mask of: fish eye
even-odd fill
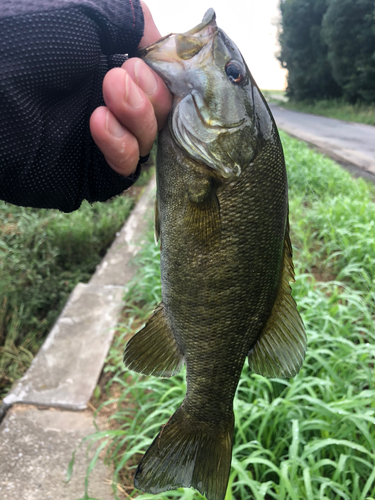
[[[236,62],[235,61],[231,61],[225,66],[225,70],[227,75],[229,79],[233,84],[238,85],[242,84],[245,80],[245,76],[244,76],[242,67]]]

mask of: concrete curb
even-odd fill
[[[92,421],[92,414],[88,410],[81,412],[60,411],[55,409],[40,409],[30,405],[15,405],[9,411],[0,428],[0,500],[82,500],[84,496],[84,484],[88,466],[96,450],[94,445],[89,451],[85,445],[79,447],[85,437],[94,434],[96,430]],[[101,500],[114,500],[111,480],[114,472],[99,459],[95,466],[95,473],[90,475],[88,493],[90,498]],[[75,452],[75,463],[71,480],[67,484],[65,480],[68,467],[73,452]]]
[[[95,387],[112,340],[113,334],[121,308],[123,292],[122,288],[110,286],[104,287],[79,283],[74,289],[57,321],[43,344],[29,369],[13,390],[4,400],[5,405],[10,406],[15,403],[19,403],[75,410],[81,410],[85,409]]]
[[[123,288],[134,275],[134,267],[129,263],[139,250],[147,224],[145,216],[153,205],[153,196],[156,180],[152,180],[110,248],[88,284],[79,283],[72,292],[64,308],[29,369],[3,401],[3,407],[8,408],[14,404],[19,403],[73,410],[81,410],[85,409],[97,382],[114,335],[114,328],[117,324],[122,304]]]

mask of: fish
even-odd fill
[[[215,11],[209,8],[200,24],[188,32],[169,35],[142,50],[141,57],[164,81],[173,95],[173,103],[167,124],[159,134],[156,165],[157,187],[155,211],[155,235],[161,246],[160,267],[161,271],[162,299],[142,329],[132,337],[125,348],[124,363],[130,369],[142,374],[169,378],[186,366],[187,391],[181,405],[159,432],[138,465],[134,481],[136,488],[154,494],[182,487],[193,487],[209,500],[224,500],[230,472],[234,430],[233,401],[245,360],[253,372],[268,377],[290,378],[297,374],[305,358],[306,338],[304,326],[291,293],[290,282],[294,281],[291,240],[289,236],[287,175],[282,147],[274,119],[237,46],[217,25]]]

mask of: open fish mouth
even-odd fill
[[[191,93],[192,87],[185,84],[185,77],[187,72],[191,72],[199,65],[203,66],[209,64],[212,44],[219,30],[215,22],[216,17],[213,9],[209,9],[205,15],[203,21],[194,28],[184,33],[172,33],[164,37],[144,48],[138,51],[138,56],[144,59],[147,64],[164,80],[172,94],[181,98]]]
[[[245,118],[233,123],[223,123],[218,119],[212,118],[208,116],[207,107],[204,102],[203,98],[196,91],[192,91],[191,94],[197,115],[204,126],[208,128],[221,130],[226,129],[234,129],[239,128],[243,125],[246,120]]]
[[[166,35],[155,42],[141,49],[138,49],[137,53],[137,57],[142,58],[144,58],[146,55],[160,44],[172,36],[173,36],[173,33],[169,33],[171,34]]]
[[[217,31],[216,23],[214,24],[216,17],[215,11],[211,7],[205,14],[202,22],[192,29],[182,34],[171,33],[161,38],[155,42],[142,49],[138,51],[137,55],[142,58],[146,57],[147,54],[155,49],[158,49],[167,40],[172,37],[180,36],[185,37],[191,41],[193,36],[201,32],[211,24],[213,24],[213,30],[205,36],[213,36]],[[200,40],[196,38],[194,43],[198,44]],[[200,46],[203,46],[202,42]]]

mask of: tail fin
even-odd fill
[[[227,422],[217,425],[195,421],[181,406],[162,429],[149,448],[138,466],[135,476],[135,486],[140,490],[154,494],[182,487],[194,487],[209,500],[224,500],[230,471],[234,418]]]

